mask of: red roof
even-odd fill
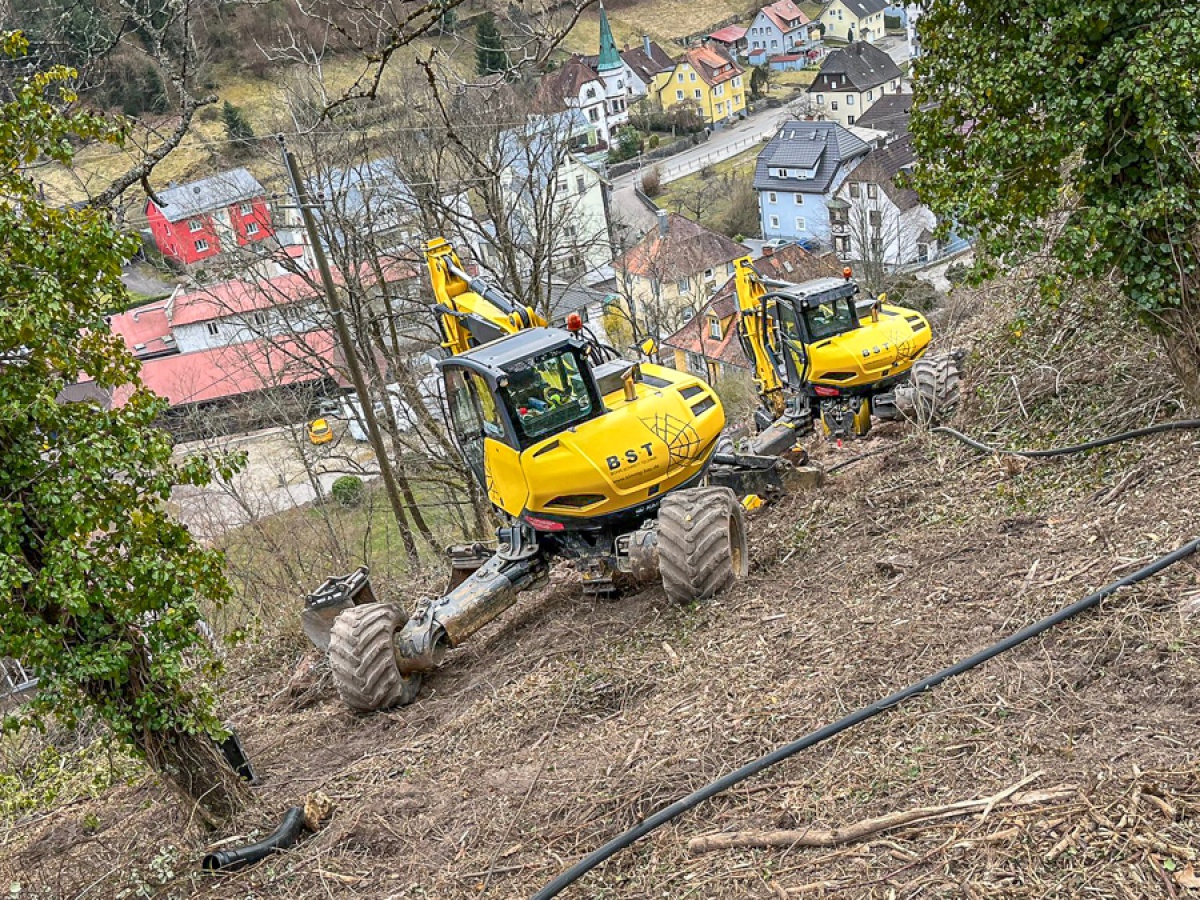
[[[218,319],[232,315],[282,305],[304,299],[320,297],[321,289],[306,276],[290,273],[270,279],[254,282],[232,280],[211,285],[189,292],[176,293],[167,303],[167,318],[171,326],[190,324]],[[381,260],[385,280],[391,283],[415,277],[416,272],[399,260]],[[363,263],[359,272],[359,280],[366,284],[373,284],[377,277],[370,263]],[[336,284],[344,284],[345,280],[340,270],[334,269],[333,276]]]
[[[165,301],[159,301],[128,310],[110,318],[111,331],[122,338],[128,348],[137,355],[169,350],[173,344],[163,342],[170,335],[170,325],[167,318]]]
[[[745,369],[752,368],[737,338],[737,326],[741,319],[733,297],[727,296],[705,306],[702,311],[674,333],[662,341],[663,345],[700,355],[709,360],[718,360],[729,365]],[[722,321],[722,336],[719,340],[710,335],[710,316]]]
[[[747,28],[736,25],[730,25],[711,33],[707,36],[717,41],[724,43],[735,43],[743,39],[747,32]]]
[[[786,33],[798,27],[809,24],[811,20],[802,12],[793,0],[776,0],[778,1],[762,8],[762,12],[768,16],[771,20],[782,32]]]
[[[684,58],[707,84],[714,86],[729,80],[738,75],[742,74],[743,70],[738,64],[728,57],[720,46],[703,46],[690,49],[685,53]]]
[[[278,337],[142,361],[141,383],[174,406],[211,400],[287,385],[305,383],[336,375],[340,357],[332,332],[314,331],[300,336],[282,339]],[[116,391],[113,406],[123,405],[132,390],[127,386]]]

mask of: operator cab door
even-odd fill
[[[444,364],[443,373],[446,400],[456,439],[467,463],[481,485],[487,486],[485,458],[485,439],[491,438],[512,446],[514,441],[498,404],[494,390],[487,380],[478,373],[466,368]]]
[[[807,368],[806,342],[801,320],[794,306],[793,298],[783,295],[768,295],[764,300],[765,317],[768,325],[767,331],[774,354],[774,364],[780,380],[789,387],[796,389],[803,383]]]

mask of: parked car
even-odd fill
[[[310,441],[315,445],[319,445],[327,443],[333,440],[334,436],[333,431],[327,419],[323,418],[317,418],[310,423],[308,427],[308,436]]]

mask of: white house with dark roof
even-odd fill
[[[936,217],[920,200],[915,190],[903,183],[902,176],[910,174],[914,163],[912,135],[906,134],[882,148],[873,150],[846,177],[836,192],[836,199],[830,205],[830,227],[834,249],[839,258],[848,261],[870,260],[890,268],[934,258],[939,250],[933,235],[937,222]]]
[[[876,41],[885,36],[884,12],[890,5],[889,0],[831,0],[821,13],[819,20],[825,30],[825,37],[852,42],[857,40]]]
[[[662,47],[644,34],[641,46],[623,50],[620,55],[630,79],[630,94],[632,99],[640,99],[649,93],[658,77],[674,70],[675,62]]]
[[[825,59],[816,77],[808,89],[808,93],[821,117],[835,121],[845,126],[855,125],[859,117],[884,95],[904,92],[901,70],[887,53],[864,41],[857,41],[848,46],[830,53]]]
[[[758,196],[763,238],[795,240],[809,246],[828,245],[831,239],[828,202],[832,200],[846,178],[870,151],[869,145],[837,123],[814,121],[788,121],[758,156],[753,184]]]

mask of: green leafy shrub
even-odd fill
[[[362,504],[365,491],[364,483],[361,478],[353,475],[346,475],[338,478],[331,487],[331,496],[334,501],[344,508],[353,508]]]

